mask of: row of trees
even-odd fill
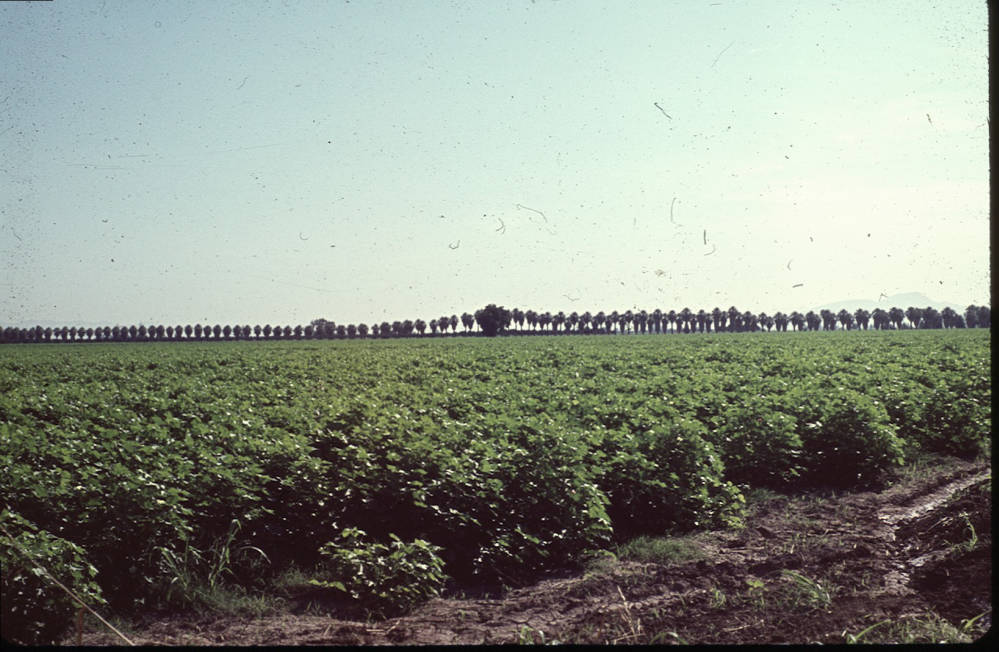
[[[460,322],[464,334],[480,333],[489,336],[499,334],[592,334],[734,332],[802,330],[895,330],[907,328],[943,328],[990,327],[990,307],[969,305],[963,315],[949,308],[938,311],[932,307],[903,309],[898,308],[833,312],[829,310],[767,314],[740,311],[736,308],[692,311],[688,308],[678,311],[631,311],[554,313],[505,308],[491,304],[473,314],[442,316],[427,322],[421,319],[367,324],[339,324],[319,318],[306,326],[192,325],[163,326],[45,327],[37,326],[29,328],[8,327],[0,329],[0,342],[241,340],[254,339],[340,339],[404,337],[446,334],[455,335]]]

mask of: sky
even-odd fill
[[[542,312],[710,309],[802,312],[828,302],[913,292],[960,305],[990,305],[987,12],[985,1],[641,1],[553,0],[273,2],[227,1],[122,2],[0,2],[0,325],[305,324],[319,317],[346,324],[430,318],[473,311],[490,303]]]

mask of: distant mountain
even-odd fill
[[[917,292],[910,292],[886,296],[882,295],[879,300],[859,299],[831,302],[812,309],[817,313],[821,310],[826,309],[836,312],[843,309],[852,312],[860,308],[870,311],[879,307],[886,310],[896,307],[906,310],[909,306],[919,308],[932,307],[938,310],[948,307],[962,315],[968,306],[953,302],[937,301]]]

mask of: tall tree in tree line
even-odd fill
[[[822,320],[823,326],[823,330],[835,330],[835,326],[836,320],[835,314],[830,310],[826,309],[822,309],[819,314]]]
[[[925,322],[924,328],[938,329],[943,327],[941,313],[934,308],[928,306],[922,310],[923,315],[923,319]]]
[[[678,323],[681,327],[682,332],[689,333],[691,329],[690,325],[693,318],[693,312],[685,306],[678,315]]]
[[[892,307],[888,312],[889,319],[894,326],[896,330],[901,329],[905,314],[901,308],[896,307]]]
[[[618,312],[614,309],[606,318],[607,330],[608,334],[613,332],[620,322],[620,316]]]
[[[490,304],[485,307],[475,312],[475,317],[476,321],[485,336],[495,336],[502,332],[510,317],[509,311],[502,307],[494,304]]]
[[[867,330],[870,318],[870,313],[862,308],[858,308],[853,314],[858,329]]]
[[[579,321],[579,316],[577,311],[573,311],[565,318],[566,328],[566,332],[571,334],[574,330],[575,331]]]
[[[566,320],[566,316],[563,311],[559,311],[556,315],[553,316],[552,321],[553,326],[555,332],[558,332]]]
[[[633,313],[633,323],[634,323],[636,332],[643,334],[647,333],[648,323],[648,314],[646,310],[640,310]]]
[[[603,311],[599,311],[596,315],[593,316],[593,324],[595,329],[598,333],[605,332],[606,316]]]
[[[836,317],[839,322],[842,326],[844,330],[851,330],[854,322],[854,318],[852,314],[845,309],[841,309],[837,314]]]

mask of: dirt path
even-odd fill
[[[715,644],[843,642],[876,625],[859,639],[864,642],[933,641],[943,638],[974,640],[991,626],[991,477],[988,465],[945,458],[918,477],[881,491],[820,496],[774,497],[755,505],[743,530],[700,533],[686,540],[702,552],[699,559],[680,563],[601,562],[588,572],[546,580],[496,599],[436,599],[404,617],[373,623],[289,614],[253,619],[229,618],[172,618],[157,620],[130,632],[135,643],[177,645],[321,645],[553,643],[684,643]],[[82,637],[85,645],[117,645],[121,640],[95,629]],[[974,622],[961,629],[961,623],[985,613]]]

